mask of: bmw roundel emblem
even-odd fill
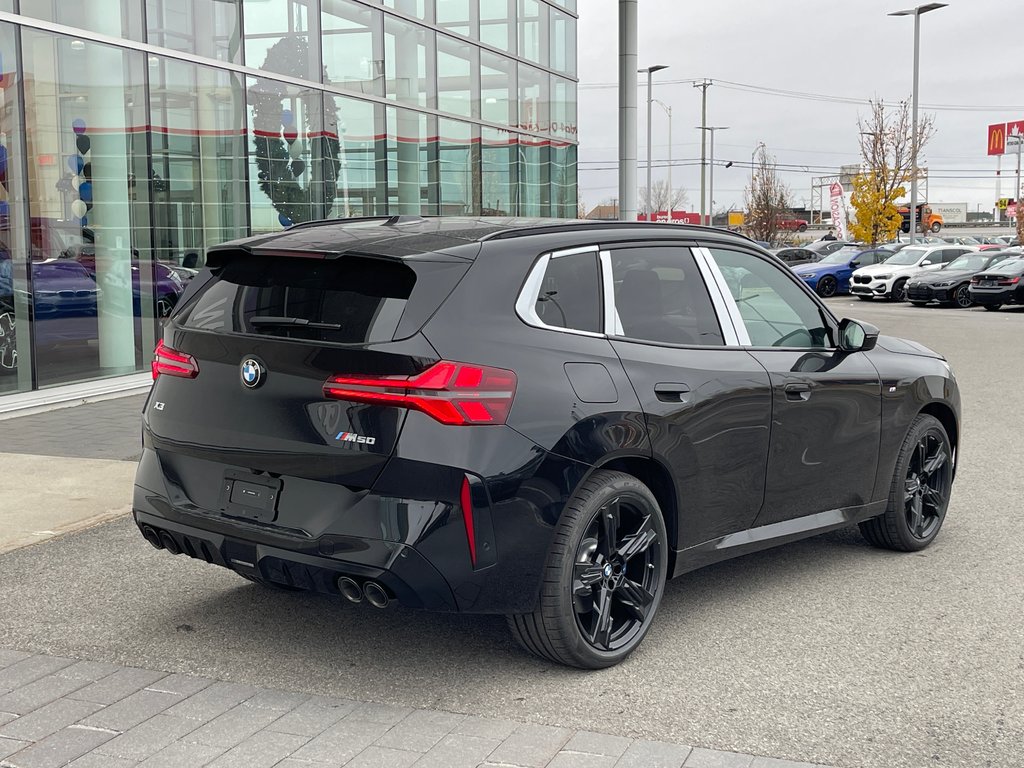
[[[249,388],[254,388],[260,385],[263,379],[264,373],[263,368],[259,362],[252,358],[247,358],[241,363],[240,374],[241,380],[244,385]]]

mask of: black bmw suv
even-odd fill
[[[654,224],[395,217],[310,223],[216,247],[169,319],[152,363],[155,382],[144,410],[144,451],[136,478],[133,516],[153,546],[204,560],[262,584],[327,593],[381,607],[393,600],[422,609],[507,614],[514,635],[529,652],[584,669],[613,665],[636,648],[651,626],[668,578],[717,561],[856,523],[875,546],[917,551],[933,541],[946,514],[956,463],[961,403],[956,382],[944,358],[913,342],[881,336],[869,325],[837,318],[788,268],[742,236],[712,229]]]

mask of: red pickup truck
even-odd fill
[[[808,226],[808,221],[801,219],[784,219],[780,218],[777,223],[777,227],[783,230],[803,232],[807,230]]]

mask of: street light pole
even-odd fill
[[[705,185],[706,163],[706,134],[704,130],[707,124],[707,89],[712,85],[712,81],[704,79],[701,83],[694,84],[693,87],[702,89],[701,158],[701,207],[700,211],[701,219],[701,224],[705,224],[705,195],[706,189]]]
[[[918,223],[917,202],[919,137],[918,136],[919,78],[920,28],[920,16],[924,13],[946,7],[948,3],[927,3],[911,9],[890,13],[890,16],[914,15],[914,56],[912,102],[912,167],[910,213],[910,240],[911,244],[915,243]]]
[[[705,222],[703,213],[704,201],[702,196],[702,224],[713,225],[714,183],[714,135],[716,130],[728,130],[729,126],[698,126],[697,129],[702,131],[710,133],[710,168],[709,173],[708,196],[710,210],[707,217],[707,221]],[[753,155],[752,157],[752,170],[753,168]]]
[[[647,74],[647,163],[645,211],[647,215],[647,221],[651,221],[652,207],[652,104],[652,73],[668,68],[668,65],[653,65],[639,70],[638,72]]]
[[[671,223],[674,204],[674,188],[672,182],[672,166],[673,162],[672,153],[672,107],[657,99],[652,100],[664,109],[668,118],[668,212],[669,220]]]

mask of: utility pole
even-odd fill
[[[668,117],[668,185],[669,195],[667,204],[669,221],[672,222],[672,214],[674,206],[674,188],[672,184],[672,167],[673,163],[672,152],[672,107],[657,99],[652,100],[664,109]]]
[[[647,163],[645,212],[647,221],[652,221],[653,208],[652,193],[652,122],[651,118],[652,104],[652,77],[653,73],[667,68],[668,65],[653,65],[646,68],[638,70],[638,73],[647,73]]]
[[[713,208],[714,202],[713,198],[714,182],[714,160],[715,156],[714,147],[714,135],[717,130],[727,130],[729,126],[710,126],[702,125],[698,129],[702,131],[703,136],[710,132],[710,162],[709,185],[708,183],[710,210],[707,223],[704,219],[703,178],[702,181],[702,222],[713,226]]]
[[[712,84],[711,80],[705,79],[700,83],[693,84],[693,87],[702,89],[701,147],[701,207],[700,211],[702,224],[708,224],[705,220],[706,206],[707,137],[707,90]]]
[[[619,167],[619,220],[636,221],[636,203],[637,192],[636,177],[637,69],[638,29],[637,24],[638,0],[619,0],[619,75],[618,79],[619,99],[618,141]]]

